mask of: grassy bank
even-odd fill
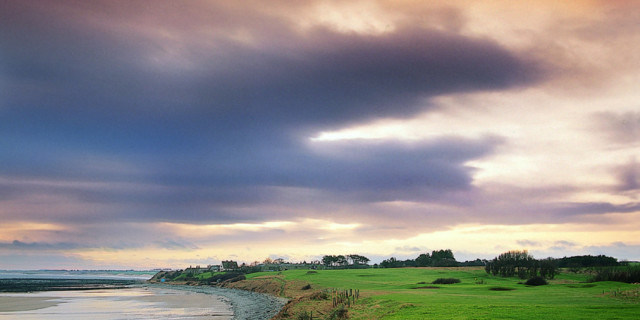
[[[229,286],[250,290],[265,292],[293,299],[280,315],[278,319],[303,319],[312,312],[314,319],[338,318],[330,289],[358,289],[359,298],[347,308],[349,319],[422,319],[426,318],[447,319],[616,319],[634,319],[640,312],[639,285],[614,282],[604,282],[586,283],[589,275],[563,272],[545,286],[525,286],[523,280],[487,275],[482,268],[466,268],[418,268],[339,270],[295,270],[279,272],[264,272],[247,275],[247,280],[234,283]],[[460,283],[446,284],[431,284],[439,278],[460,279]]]

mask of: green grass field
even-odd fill
[[[638,295],[640,285],[615,282],[586,283],[587,275],[562,272],[549,285],[535,287],[522,284],[523,280],[489,275],[481,268],[403,268],[398,269],[319,270],[315,273],[310,273],[306,270],[294,270],[281,272],[281,276],[287,281],[303,281],[312,284],[314,289],[330,288],[359,289],[361,298],[349,310],[349,319],[638,319],[640,315],[640,305]],[[430,283],[438,278],[459,278],[461,283],[434,285]],[[247,278],[254,278],[275,273],[251,273]]]

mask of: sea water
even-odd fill
[[[69,319],[110,320],[131,319],[210,319],[225,320],[233,318],[233,312],[229,301],[221,296],[200,293],[166,288],[161,288],[140,284],[125,288],[117,289],[74,290],[64,291],[44,291],[25,293],[0,293],[0,319],[36,319],[40,320]],[[66,272],[42,272],[24,272],[21,277],[19,272],[2,272],[1,278],[58,279],[62,280],[67,279],[133,279],[125,274],[109,272],[101,276],[96,273],[79,275]],[[134,279],[140,279],[137,274]],[[10,277],[5,273],[10,273]]]

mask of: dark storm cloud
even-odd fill
[[[202,43],[209,39],[189,39],[195,53],[188,51],[173,58],[190,60],[197,68],[174,73],[150,67],[148,60],[157,53],[166,51],[156,38],[114,34],[79,21],[69,21],[64,12],[53,11],[61,16],[50,16],[47,11],[29,11],[20,8],[6,11],[2,38],[4,75],[14,84],[26,88],[9,96],[8,108],[26,108],[78,126],[83,121],[135,119],[136,114],[148,120],[167,109],[180,112],[193,110],[191,121],[205,115],[208,120],[220,117],[238,122],[251,121],[245,117],[259,118],[261,122],[283,122],[289,126],[300,123],[335,124],[381,116],[407,116],[419,110],[421,99],[445,93],[504,88],[525,84],[540,77],[540,71],[536,66],[512,54],[489,40],[471,38],[434,30],[403,29],[387,35],[374,36],[336,33],[321,28],[303,35],[282,29],[277,36],[286,38],[291,45],[281,52],[245,46],[221,40],[211,48]],[[188,30],[178,30],[179,36],[190,38]]]
[[[441,94],[455,92],[466,92],[485,89],[502,89],[526,83],[538,77],[538,70],[491,42],[467,38],[452,34],[430,30],[401,30],[393,34],[378,36],[344,35],[322,30],[311,36],[318,44],[309,49],[275,57],[258,54],[240,55],[251,62],[241,74],[235,73],[225,78],[216,77],[203,91],[208,91],[210,100],[233,106],[244,106],[243,111],[278,121],[329,125],[377,117],[399,117],[412,115],[423,107],[422,99]],[[306,40],[293,38],[294,42]]]
[[[164,7],[168,3],[147,3],[160,9],[147,8],[139,2],[128,13],[115,9],[112,3],[77,4],[27,1],[0,4],[0,78],[7,89],[0,103],[0,147],[8,152],[0,153],[0,174],[11,179],[2,183],[1,199],[27,200],[29,195],[51,195],[83,205],[101,204],[84,215],[88,221],[102,219],[194,221],[230,221],[246,219],[237,209],[265,204],[284,204],[274,187],[314,189],[345,203],[402,200],[435,201],[447,192],[471,189],[471,169],[464,163],[490,154],[501,141],[495,138],[472,140],[441,138],[417,145],[356,143],[334,146],[332,153],[315,152],[301,141],[305,135],[359,121],[382,117],[406,117],[428,108],[428,99],[443,94],[506,89],[531,83],[543,77],[540,66],[499,46],[492,41],[435,30],[405,27],[384,35],[345,34],[319,28],[300,33],[286,28],[286,22],[252,12],[250,22],[232,8],[220,7],[221,12],[233,11],[224,19],[211,19],[226,15],[205,10],[189,19],[181,15],[178,22],[150,20],[144,12],[198,11],[196,7]],[[216,33],[209,38],[197,31],[205,28],[227,30],[246,27],[257,41],[247,45]],[[43,184],[19,185],[21,180],[61,181],[62,185]],[[269,219],[270,210],[268,214],[250,216],[255,220]],[[81,210],[66,217],[70,221],[80,218]],[[99,187],[83,185],[75,182],[106,183]],[[42,211],[42,218],[56,220],[56,216]],[[269,42],[286,44],[279,49]],[[171,35],[163,38],[162,29]]]

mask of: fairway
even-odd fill
[[[331,288],[344,289],[359,289],[361,298],[348,309],[349,319],[636,319],[640,313],[638,294],[639,285],[614,282],[604,282],[586,283],[587,275],[562,272],[546,286],[526,286],[519,278],[504,278],[487,274],[482,267],[464,268],[411,268],[387,269],[320,270],[316,271],[298,270],[250,274],[248,281],[276,277],[295,284],[310,283],[315,290]],[[437,278],[457,278],[462,282],[453,284],[431,284]],[[302,310],[314,310],[313,303],[306,303]],[[317,319],[325,319],[320,314]]]

